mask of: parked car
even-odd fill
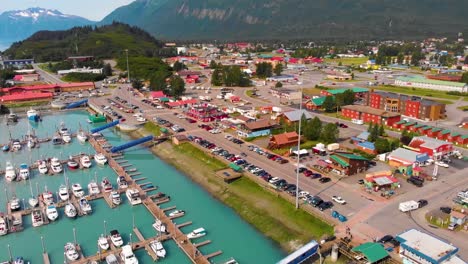
[[[450,207],[440,207],[440,211],[441,211],[447,214],[450,214],[452,210]]]
[[[427,205],[428,203],[428,201],[424,199],[422,199],[418,201],[419,207],[420,208],[421,208]]]
[[[322,183],[326,183],[331,181],[331,179],[327,177],[323,177],[319,179],[319,182]]]
[[[333,207],[333,203],[329,201],[325,201],[327,202],[323,202],[321,203],[317,206],[320,211],[323,211],[332,207]]]
[[[332,196],[332,200],[340,204],[346,204],[346,202],[342,197],[338,196]]]
[[[377,241],[379,243],[384,244],[392,240],[393,238],[394,240],[393,236],[389,235],[386,235],[384,236]]]
[[[452,231],[456,229],[458,226],[458,224],[456,223],[450,223],[448,226],[448,230],[452,230]]]
[[[310,201],[311,205],[315,207],[316,207],[321,203],[323,202],[323,198],[322,200],[319,196],[314,196]]]

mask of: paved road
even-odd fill
[[[41,69],[38,65],[39,64],[33,64],[33,67],[36,71],[42,77],[44,81],[52,84],[65,83],[64,81],[63,81],[55,75]]]

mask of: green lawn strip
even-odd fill
[[[329,59],[325,59],[325,62],[330,63],[337,63],[337,65],[340,61],[343,65],[350,65],[354,64],[355,65],[359,65],[367,62],[369,58],[365,57],[361,57],[363,58],[343,58]]]
[[[6,104],[4,105],[10,108],[28,107],[39,106],[41,106],[49,104],[49,101],[47,100],[43,101],[28,102],[20,103]]]
[[[247,90],[246,93],[247,96],[252,97],[253,97],[253,92],[255,91],[251,90]]]
[[[468,105],[463,105],[465,106],[460,106],[456,108],[463,111],[468,111]]]
[[[182,144],[174,146],[174,149],[179,152],[196,158],[203,162],[215,171],[227,168],[227,165],[225,164],[221,161],[214,157],[209,156],[209,155],[191,144],[186,142]]]
[[[151,122],[147,122],[144,126],[144,129],[148,132],[155,136],[160,136],[161,134],[161,128],[157,125]]]
[[[420,96],[431,97],[436,98],[440,98],[452,100],[457,100],[461,97],[460,96],[447,94],[445,91],[440,91],[420,88],[402,87],[386,85],[384,86],[376,86],[372,87],[373,89],[404,94]]]
[[[304,94],[313,95],[320,95],[321,89],[317,88],[304,88],[303,91]]]

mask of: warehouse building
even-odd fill
[[[448,81],[437,80],[429,79],[419,76],[410,76],[406,77],[397,77],[395,80],[395,86],[410,87],[421,88],[434,90],[451,91],[456,91],[464,93],[468,91],[468,84]]]

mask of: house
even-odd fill
[[[276,125],[275,123],[271,123],[270,120],[266,119],[262,119],[255,121],[247,122],[241,125],[241,127],[237,132],[240,137],[254,137],[265,136],[270,135],[271,131],[271,128],[275,126]]]
[[[356,142],[356,148],[369,154],[375,155],[376,153],[377,155],[377,151],[373,142],[370,142],[367,141],[363,142]]]
[[[168,96],[163,93],[165,92],[161,91],[152,91],[150,94],[149,99],[154,100],[163,98],[167,98]]]
[[[468,135],[461,135],[461,137],[460,135],[455,143],[457,145],[463,145],[468,146]]]
[[[421,136],[419,137],[414,137],[411,141],[409,145],[410,148],[417,149],[421,153],[426,153],[428,156],[437,158],[448,154],[452,152],[453,150],[453,144],[449,142],[442,141],[434,138],[430,138],[426,136]]]
[[[299,121],[304,115],[307,120],[314,118],[313,117],[308,111],[304,110],[293,110],[291,111],[285,112],[277,117],[278,122],[281,120],[285,121],[286,123],[291,124]]]
[[[365,122],[371,122],[375,124],[383,124],[388,126],[392,126],[396,122],[400,121],[401,115],[397,113],[389,112],[382,110],[373,108],[368,106],[356,105],[347,105],[341,107],[341,112],[343,116],[353,119],[357,119],[362,120]]]
[[[460,250],[452,244],[418,230],[414,229],[410,229],[396,236],[396,240],[400,242],[400,246],[398,252],[404,263],[413,264],[464,264],[466,263],[455,254]]]
[[[436,136],[437,139],[440,140],[447,141],[448,136],[449,136],[451,131],[447,129],[443,130],[439,131],[439,132]]]
[[[368,167],[369,160],[361,156],[350,153],[337,152],[329,157],[332,163],[331,162],[330,167],[336,172],[340,174],[340,175],[344,175],[348,176],[365,171]]]
[[[452,210],[450,214],[450,221],[451,223],[455,223],[461,226],[465,224],[467,222],[468,218],[467,214],[465,212],[461,212],[453,210]]]
[[[370,264],[379,262],[389,257],[389,255],[382,244],[379,243],[367,242],[353,248],[352,251],[353,252],[361,253],[366,259],[366,263]]]
[[[269,150],[270,149],[277,149],[295,146],[298,144],[299,137],[297,133],[294,130],[293,132],[289,132],[272,136],[268,145]]]
[[[398,148],[390,153],[387,158],[390,166],[395,167],[403,174],[412,175],[413,171],[414,164],[421,164],[428,160],[429,156],[425,153],[420,153],[410,150],[402,148]]]
[[[319,97],[313,98],[309,100],[307,100],[304,104],[304,106],[306,109],[313,110],[321,109],[324,101],[325,101],[326,97],[327,96],[322,96],[324,97]]]

